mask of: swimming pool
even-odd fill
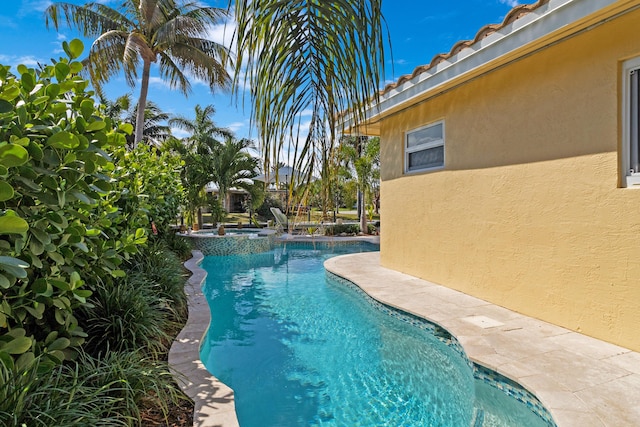
[[[324,259],[338,254],[378,249],[375,245],[357,245],[327,246],[295,243],[277,247],[269,252],[247,256],[206,257],[201,265],[209,273],[203,289],[211,307],[212,321],[201,351],[202,360],[213,375],[234,389],[238,419],[242,427],[295,426],[546,426],[545,422],[521,403],[474,377],[474,368],[460,351],[429,329],[417,327],[375,308],[362,293],[335,280],[327,279],[323,266]]]

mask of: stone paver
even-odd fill
[[[586,336],[509,310],[441,286],[381,267],[379,252],[339,256],[328,260],[324,264],[327,270],[354,283],[376,300],[435,322],[446,329],[459,340],[471,360],[492,369],[518,382],[538,397],[551,413],[559,427],[620,426],[640,426],[640,353]]]

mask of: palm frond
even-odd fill
[[[121,70],[125,71],[125,78],[130,86],[135,86],[136,70],[138,63],[137,58],[133,58],[131,63],[123,63],[128,34],[119,30],[111,30],[106,32],[96,39],[89,50],[89,55],[85,63],[87,66],[91,80],[98,90],[107,81]]]
[[[261,136],[266,169],[270,162],[277,162],[286,140],[297,135],[296,129],[300,124],[299,117],[304,110],[312,110],[316,132],[308,137],[301,146],[308,161],[314,160],[313,148],[319,144],[319,137],[330,138],[332,134],[319,130],[335,126],[338,111],[348,112],[360,120],[371,95],[376,93],[380,79],[383,74],[384,54],[383,32],[380,0],[291,0],[286,2],[275,0],[257,1],[245,0],[236,2],[237,40],[236,85],[239,78],[241,64],[247,64],[244,85],[250,87],[254,107],[252,114]]]
[[[80,30],[85,37],[96,37],[108,31],[127,28],[134,25],[132,21],[128,19],[126,15],[117,10],[98,3],[91,2],[84,5],[78,5],[62,2],[51,4],[45,11],[45,22],[47,29],[51,23],[57,31],[60,25],[60,20],[62,17],[68,26],[72,26]]]

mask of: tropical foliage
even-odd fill
[[[367,229],[367,208],[377,211],[379,183],[380,174],[379,169],[380,162],[379,155],[380,148],[379,137],[370,138],[366,137],[342,137],[337,152],[338,163],[336,168],[338,184],[344,187],[345,182],[355,181],[357,190],[357,207],[362,231]]]
[[[255,189],[250,179],[255,176],[259,161],[246,150],[253,148],[253,143],[247,139],[236,139],[230,130],[218,127],[212,117],[215,112],[213,106],[202,107],[196,104],[194,120],[181,116],[173,118],[169,121],[170,125],[187,131],[191,134],[179,141],[174,140],[164,146],[183,156],[184,165],[182,175],[183,185],[186,191],[186,201],[188,216],[195,220],[196,212],[201,206],[209,204],[214,212],[218,210],[218,202],[207,200],[204,190],[205,186],[211,182],[218,186],[218,200],[223,210],[230,209],[226,204],[226,195],[230,188],[244,188],[258,198],[259,192]],[[201,216],[198,214],[198,224],[202,225]]]
[[[219,127],[213,120],[213,116],[215,112],[214,106],[210,105],[203,107],[197,104],[194,109],[195,117],[192,119],[180,115],[172,118],[168,122],[170,126],[189,132],[190,136],[182,139],[182,143],[193,152],[202,155],[211,155],[213,150],[218,144],[219,138],[224,138],[233,137],[233,133],[228,129]]]
[[[178,398],[167,366],[155,356],[168,334],[185,315],[184,281],[177,258],[158,240],[177,211],[180,199],[179,159],[142,145],[132,152],[124,149],[132,127],[103,116],[86,89],[89,83],[78,76],[83,45],[78,39],[62,45],[67,56],[37,70],[19,65],[16,74],[0,64],[0,324],[0,424],[9,426],[30,425],[139,425],[144,405],[163,408]]]
[[[19,76],[12,75],[5,66],[0,69],[0,97],[3,111],[0,115],[0,166],[2,186],[0,225],[0,269],[0,285],[4,297],[0,325],[3,329],[4,352],[0,346],[0,354],[27,355],[32,358],[45,352],[56,363],[70,356],[68,349],[79,346],[86,336],[77,323],[74,310],[83,305],[91,293],[86,286],[88,277],[112,278],[121,274],[119,267],[126,252],[135,252],[135,247],[146,240],[144,228],[135,229],[135,224],[119,216],[118,209],[113,205],[117,198],[111,178],[103,172],[113,168],[112,158],[105,151],[125,143],[125,133],[110,122],[95,115],[94,102],[85,91],[88,83],[75,74],[83,67],[76,59],[82,50],[82,44],[77,40],[64,45],[69,57],[38,71],[22,66],[18,67]],[[129,234],[114,232],[120,223],[126,224]],[[114,237],[105,240],[103,233]]]
[[[100,2],[92,2],[82,5],[61,2],[55,3],[46,10],[46,23],[58,28],[62,18],[68,25],[79,29],[85,37],[95,37],[86,61],[88,72],[94,86],[99,93],[103,84],[122,71],[127,82],[132,88],[137,82],[140,66],[142,66],[140,92],[136,123],[143,124],[150,76],[151,64],[157,64],[161,77],[168,81],[169,85],[187,95],[191,90],[188,74],[208,83],[211,89],[230,87],[230,78],[225,68],[229,57],[225,47],[208,39],[207,32],[211,26],[220,23],[226,12],[222,9],[202,6],[197,2],[185,2],[173,0],[123,0],[118,8],[112,8]],[[135,132],[135,145],[143,140],[143,126],[137,126]]]
[[[260,134],[266,170],[279,161],[285,144],[289,141],[296,156],[293,166],[297,169],[309,171],[306,176],[311,177],[311,169],[325,160],[324,155],[331,152],[336,138],[334,132],[342,114],[350,114],[356,123],[361,119],[372,94],[377,93],[378,85],[383,74],[384,50],[381,8],[381,0],[293,0],[285,2],[274,0],[261,1],[244,0],[235,2],[237,37],[236,81],[245,76],[245,86],[250,87],[253,104],[253,115]],[[306,137],[299,130],[308,126],[309,131]],[[240,73],[246,65],[246,74]]]
[[[213,120],[215,109],[210,105],[203,108],[199,105],[195,105],[195,119],[190,119],[184,116],[173,117],[169,121],[169,125],[188,132],[190,136],[180,139],[171,139],[164,145],[164,149],[177,153],[182,158],[184,166],[181,172],[181,177],[185,193],[185,208],[187,215],[187,224],[197,223],[202,228],[201,207],[207,204],[218,204],[207,200],[204,188],[212,179],[213,169],[211,161],[214,152],[220,143],[216,137],[231,135],[230,131],[218,127]]]
[[[249,153],[247,149],[253,148],[253,143],[247,139],[237,139],[232,137],[227,139],[215,149],[211,158],[212,162],[212,180],[218,187],[219,197],[225,210],[230,209],[226,204],[226,194],[232,188],[239,188],[249,190],[254,185],[250,178],[256,177],[256,171],[258,168],[258,160]]]

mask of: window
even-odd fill
[[[623,130],[622,128],[623,150],[622,156],[623,162],[623,166],[626,179],[626,186],[630,187],[640,185],[640,142],[639,138],[640,122],[640,58],[635,58],[624,63],[623,70],[623,97],[622,118]]]
[[[405,144],[405,172],[414,172],[440,168],[444,168],[444,122],[439,122],[406,133]]]

